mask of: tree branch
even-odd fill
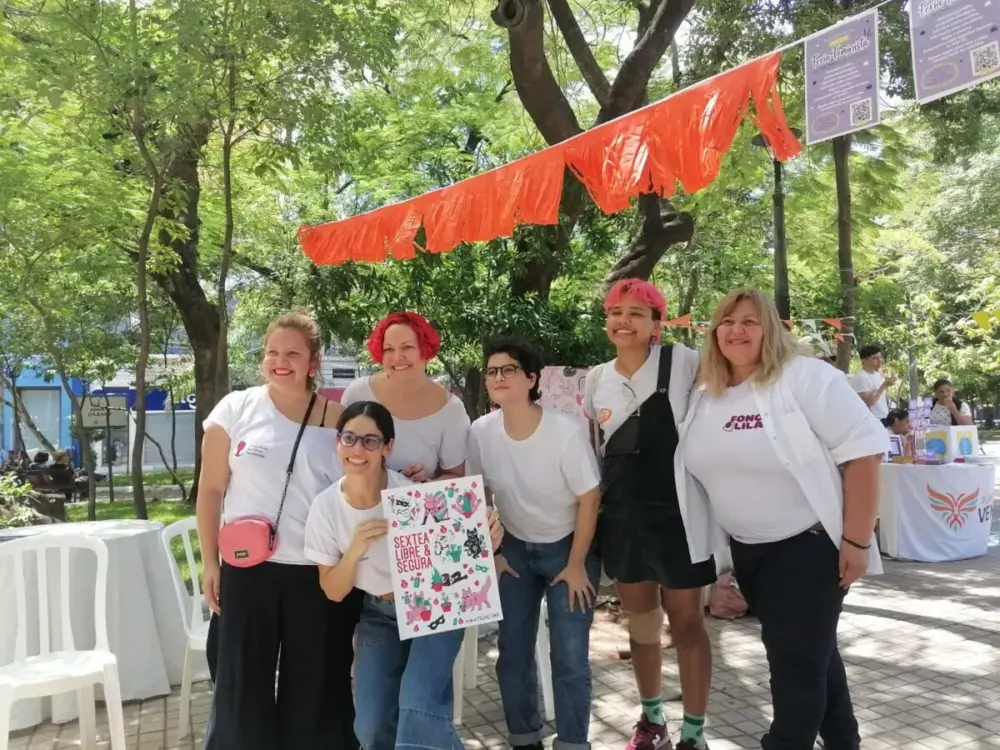
[[[548,0],[548,4],[553,17],[579,69],[591,92],[602,108],[607,105],[610,97],[611,87],[607,80],[578,24],[574,14],[566,0]]]

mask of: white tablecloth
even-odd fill
[[[882,552],[894,558],[931,562],[967,559],[985,555],[988,549],[991,526],[995,469],[993,465],[962,464],[922,465],[886,463],[882,467],[880,522],[880,547]]]
[[[0,543],[11,538],[42,534],[83,534],[104,540],[109,550],[109,577],[107,611],[109,644],[118,661],[123,701],[142,699],[170,694],[170,686],[180,684],[186,638],[172,578],[173,572],[160,539],[162,523],[122,520],[85,523],[66,523],[0,531]],[[71,617],[76,648],[91,648],[95,642],[93,627],[93,594],[96,571],[96,559],[88,552],[74,552],[71,564]],[[51,718],[56,724],[77,719],[75,695],[69,694],[50,700],[22,700],[14,704],[11,730],[24,729]],[[34,561],[29,557],[26,573],[29,608],[29,653],[37,653],[37,573]],[[0,612],[13,613],[15,605],[12,562],[3,560],[0,564]],[[0,618],[0,665],[13,661],[16,633],[16,617],[4,616]],[[55,552],[48,567],[50,599],[50,621],[57,624],[59,573]],[[208,679],[203,654],[199,654],[197,679]]]

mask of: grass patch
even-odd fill
[[[169,472],[165,471],[144,472],[144,484],[147,487],[162,486],[176,486]],[[117,487],[131,487],[132,482],[130,473],[113,474],[113,484]],[[193,481],[193,475],[194,473],[192,469],[178,469],[176,473],[179,478],[189,489]],[[99,473],[106,473],[106,467],[98,467]]]

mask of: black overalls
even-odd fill
[[[678,432],[668,395],[673,349],[673,345],[665,345],[660,350],[656,391],[637,407],[607,441],[602,462],[602,498],[597,533],[598,547],[607,576],[621,583],[656,582],[668,589],[693,589],[712,584],[717,578],[714,558],[692,565],[678,500],[674,474],[674,454],[678,444]]]

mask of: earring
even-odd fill
[[[315,370],[310,369],[308,372],[309,377],[314,377],[316,373]]]

